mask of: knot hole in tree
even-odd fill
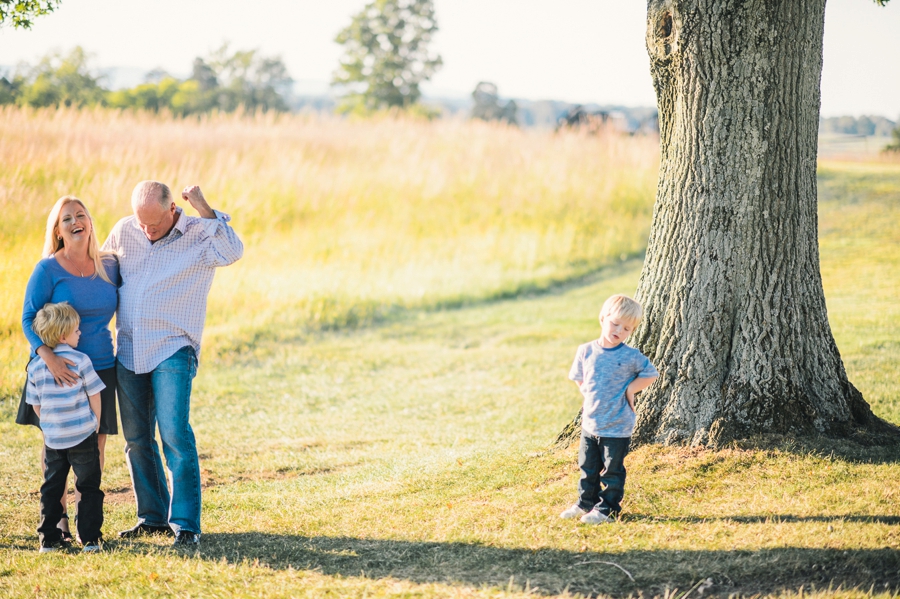
[[[648,46],[658,59],[666,59],[677,50],[677,39],[676,22],[672,10],[668,9],[662,9],[655,16],[655,19],[652,15],[649,20],[648,34]]]
[[[674,43],[674,23],[672,13],[668,11],[664,11],[659,17],[657,25],[657,37],[662,45],[663,55],[667,56],[671,54]]]

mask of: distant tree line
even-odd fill
[[[261,110],[287,111],[292,80],[281,58],[260,56],[257,50],[231,52],[226,44],[206,58],[195,58],[191,76],[183,80],[159,70],[149,72],[144,83],[128,89],[110,90],[103,86],[103,77],[92,72],[88,64],[88,54],[79,46],[66,54],[54,53],[45,57],[35,66],[20,65],[11,76],[0,77],[0,104],[13,104],[36,107],[53,107],[66,106],[83,107],[100,105],[126,109],[130,108],[157,111],[167,110],[179,116],[214,111],[232,112],[240,108],[250,111]]]
[[[857,118],[850,116],[834,117],[821,119],[820,124],[820,133],[859,135],[872,136],[890,136],[897,125],[895,122],[881,116],[867,116],[865,115]]]

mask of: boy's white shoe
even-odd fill
[[[570,507],[561,513],[560,517],[564,519],[570,519],[583,516],[583,515],[587,514],[587,511],[581,508],[576,504]]]
[[[87,553],[100,552],[102,547],[97,543],[89,543],[85,545],[82,550],[82,553]]]
[[[596,510],[592,510],[581,517],[581,522],[588,524],[600,524],[605,523],[612,522],[612,518]]]
[[[46,553],[58,551],[68,551],[71,545],[66,541],[62,539],[60,539],[50,542],[42,542],[39,548],[39,553]]]

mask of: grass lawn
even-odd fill
[[[558,514],[574,500],[577,471],[574,448],[548,452],[551,440],[576,412],[581,399],[565,375],[578,344],[599,334],[595,313],[609,293],[634,291],[641,262],[629,259],[573,283],[501,301],[471,302],[455,310],[400,309],[366,328],[297,335],[291,342],[262,339],[253,353],[226,352],[203,363],[195,384],[192,420],[198,439],[204,483],[204,533],[199,551],[174,551],[165,538],[117,542],[114,532],[133,525],[135,510],[119,437],[112,438],[107,451],[105,551],[97,555],[39,555],[36,550],[40,440],[37,430],[13,425],[10,403],[0,422],[0,596],[33,597],[343,597],[493,597],[603,595],[653,597],[747,596],[896,597],[900,587],[900,449],[864,448],[844,443],[812,443],[780,438],[759,439],[719,451],[646,446],[631,453],[624,517],[620,523],[591,527],[559,519]],[[895,165],[865,166],[834,163],[821,167],[821,251],[830,318],[851,378],[881,417],[900,423],[897,355],[900,279],[900,169]]]

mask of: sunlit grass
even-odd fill
[[[0,515],[9,524],[0,536],[6,576],[0,577],[0,595],[39,584],[48,596],[155,596],[165,593],[203,597],[371,596],[468,597],[570,596],[576,594],[676,596],[709,579],[717,596],[891,597],[900,560],[898,462],[892,448],[864,449],[847,444],[804,445],[783,440],[771,446],[748,444],[719,451],[647,446],[628,457],[629,479],[622,523],[593,528],[558,519],[558,513],[573,501],[577,477],[574,449],[544,453],[556,432],[578,410],[578,393],[565,377],[575,346],[597,334],[596,308],[608,294],[634,289],[640,265],[636,259],[565,292],[434,312],[412,312],[364,330],[323,334],[303,343],[260,342],[271,347],[264,360],[244,356],[226,367],[211,363],[199,369],[192,409],[204,484],[204,537],[198,553],[176,554],[163,539],[108,543],[106,553],[88,561],[78,556],[38,556],[34,550],[38,473],[11,456],[25,454],[34,462],[39,452],[36,431],[1,422],[0,477],[6,484]],[[135,515],[119,438],[114,438],[105,479],[107,532],[130,526]]]
[[[79,142],[108,158],[105,166],[84,161],[83,196],[106,231],[125,212],[133,181],[153,175],[179,185],[198,179],[213,202],[230,212],[248,247],[245,259],[217,275],[208,329],[211,334],[191,403],[204,483],[203,544],[198,552],[175,553],[162,538],[117,543],[113,533],[134,523],[135,510],[120,435],[111,439],[104,478],[107,550],[98,556],[36,554],[40,440],[36,429],[12,424],[12,402],[6,402],[0,425],[0,596],[383,597],[500,597],[597,595],[679,598],[705,596],[894,598],[900,585],[900,465],[895,448],[861,448],[850,443],[763,439],[716,451],[648,446],[631,453],[623,522],[591,528],[557,518],[574,499],[577,472],[574,449],[547,452],[551,439],[579,408],[578,393],[565,376],[577,345],[597,335],[596,312],[608,294],[635,291],[649,219],[656,156],[650,140],[538,134],[476,124],[214,117],[203,124],[112,113],[19,113],[1,114],[4,127],[22,126],[17,144],[43,143],[44,151],[21,151],[34,157],[60,153],[52,163],[31,165],[0,138],[4,164],[17,164],[18,175],[0,171],[0,195],[15,218],[1,223],[5,337],[13,377],[24,367],[18,323],[22,289],[37,255],[44,212],[80,163]],[[831,323],[851,379],[881,417],[900,423],[898,353],[900,164],[822,163],[819,181],[822,272]],[[590,272],[580,282],[543,293],[516,294]],[[11,192],[16,176],[32,182]],[[20,210],[15,193],[33,203]],[[51,152],[53,134],[63,141]]]
[[[900,308],[900,221],[900,163],[825,162],[819,168],[820,224],[820,256],[830,322],[851,381],[858,387],[877,415],[896,423],[900,422],[900,394],[897,382],[900,377]]]

